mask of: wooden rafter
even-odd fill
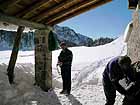
[[[45,28],[47,27],[43,24],[35,23],[36,22],[31,22],[27,20],[25,20],[18,18],[10,16],[8,16],[4,14],[0,13],[0,21],[13,24],[20,26],[23,26],[32,28],[39,29]]]
[[[58,2],[59,4],[60,0],[52,0],[55,1],[57,4]]]
[[[87,7],[86,7],[74,12],[74,13],[69,14],[55,21],[48,23],[46,20],[46,24],[52,26],[66,20],[70,18],[78,15],[92,9],[104,4],[104,3],[112,1],[112,0],[109,1],[105,0],[105,1],[95,3],[97,4],[92,5],[92,4]]]
[[[34,28],[38,28],[46,26],[44,24],[50,25],[50,24],[52,25],[55,23],[57,23],[69,18],[70,17],[76,16],[76,14],[78,15],[84,11],[86,10],[93,5],[92,9],[93,8],[97,6],[96,5],[98,2],[99,4],[103,2],[105,3],[113,0],[28,0],[5,0],[4,2],[4,0],[0,2],[0,21],[4,21],[17,25],[21,25]],[[44,23],[43,24],[39,24],[42,23]],[[2,17],[1,15],[2,12]],[[72,16],[69,16],[70,15]]]
[[[88,7],[88,5],[92,5],[93,2],[93,4],[98,1],[89,0],[85,0],[87,1],[84,0],[84,1],[69,8],[67,9],[65,9],[65,11],[60,12],[56,14],[45,19],[48,24],[56,20],[61,18],[62,17],[67,15],[70,14],[74,13],[76,11],[80,10],[85,7]]]
[[[59,12],[57,11],[63,9],[64,7],[62,6],[67,5],[71,3],[76,1],[74,0],[65,0],[65,1],[51,8],[46,10],[45,12],[38,14],[39,15],[32,18],[31,19],[33,22],[34,20],[38,22],[42,20],[44,18],[46,18],[52,14]]]
[[[49,0],[40,0],[36,2],[35,2],[27,7],[25,8],[23,8],[25,9],[21,11],[16,14],[15,15],[15,16],[25,18],[27,15],[35,10],[40,7],[47,4],[47,3],[51,1]]]
[[[3,0],[2,4],[1,2],[0,5],[0,9],[4,10],[4,9],[8,8],[6,7],[14,4],[14,3],[20,1],[18,0]]]
[[[138,0],[128,0],[128,5],[129,3],[128,8],[131,9],[136,9],[138,2]]]

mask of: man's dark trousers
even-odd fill
[[[70,93],[71,89],[71,65],[70,65],[66,64],[68,65],[62,65],[61,69],[61,73],[63,82],[63,90],[67,90],[68,93]]]

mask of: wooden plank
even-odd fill
[[[52,0],[55,1],[57,4],[58,2],[59,4],[60,0]]]
[[[39,29],[45,28],[48,27],[43,24],[41,24],[33,22],[26,20],[25,20],[11,16],[10,16],[0,13],[0,21],[12,24],[20,26],[23,26],[32,28]]]
[[[38,14],[39,15],[32,18],[30,19],[33,21],[37,21],[38,22],[42,20],[42,19],[47,17],[53,13],[53,14],[58,12],[58,10],[60,10],[64,8],[64,7],[62,6],[67,5],[71,3],[75,2],[75,0],[67,0],[51,8],[46,10],[45,12],[40,12],[42,13]]]
[[[17,31],[17,35],[16,35],[14,44],[12,52],[9,63],[7,71],[8,73],[9,82],[10,84],[14,83],[14,72],[15,64],[16,62],[19,49],[19,48],[21,37],[25,27],[21,26],[19,26]]]
[[[43,21],[45,23],[50,26],[52,26],[59,23],[64,21],[68,19],[78,15],[85,12],[98,7],[99,6],[100,6],[108,2],[111,2],[113,0],[108,0],[100,2],[99,2],[93,5],[88,5],[90,6],[86,7],[74,12],[72,12],[69,14],[57,20],[53,21],[49,23],[47,20]]]
[[[69,8],[64,10],[64,11],[58,13],[53,15],[54,16],[49,16],[49,17],[45,19],[48,24],[56,20],[61,18],[62,17],[75,12],[75,11],[80,10],[85,7],[88,7],[88,5],[96,3],[98,1],[89,0],[85,0],[87,1],[84,1]],[[100,0],[99,2],[101,2]]]
[[[44,5],[45,5],[49,2],[51,1],[49,0],[39,0],[39,1],[32,4],[27,7],[23,10],[19,12],[16,14],[15,15],[15,16],[24,18],[29,14],[34,11],[38,8],[39,8]]]
[[[4,2],[0,3],[0,8],[1,10],[5,10],[8,6],[12,5],[20,0],[5,0]]]
[[[128,8],[131,9],[136,9],[138,2],[138,0],[128,0]]]

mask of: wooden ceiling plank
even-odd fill
[[[39,1],[32,4],[25,8],[24,7],[24,11],[23,9],[21,13],[21,11],[16,14],[14,14],[18,17],[20,17],[25,18],[27,14],[28,15],[30,13],[43,5],[48,4],[46,3],[50,2],[50,0],[37,0]]]
[[[59,23],[71,18],[85,12],[98,7],[108,2],[111,2],[113,0],[105,0],[101,2],[99,2],[93,5],[88,5],[90,6],[80,9],[82,10],[75,11],[75,12],[65,16],[66,17],[63,17],[55,21],[50,22],[46,22],[47,25],[52,26]]]
[[[73,13],[73,12],[78,10],[84,7],[86,7],[91,4],[95,4],[93,3],[100,1],[98,0],[93,0],[95,1],[91,0],[85,0],[87,1],[84,0],[84,1],[73,6],[69,8],[64,10],[64,11],[58,13],[45,19],[48,23],[52,23],[51,22],[56,20],[68,14]]]
[[[49,16],[48,14],[51,14],[53,10],[54,12],[53,13],[56,13],[55,11],[57,10],[63,8],[64,5],[67,5],[73,2],[75,2],[75,0],[65,0],[65,1],[51,8],[46,10],[45,12],[38,14],[38,16],[31,18],[32,21],[36,20],[38,22],[42,20],[42,18],[45,18]]]
[[[12,5],[18,1],[20,0],[5,0],[4,2],[0,3],[0,8],[1,10],[5,10],[7,7],[8,6]]]
[[[128,0],[128,8],[131,9],[136,9],[138,2],[138,0]]]
[[[55,1],[57,3],[61,2],[58,0],[52,0]]]
[[[15,5],[20,8],[25,8],[21,5],[17,4]]]
[[[46,25],[38,23],[32,22],[31,22],[27,20],[22,19],[11,16],[10,16],[0,13],[0,21],[7,23],[8,23],[20,26],[31,27],[29,28],[39,29],[46,28]]]

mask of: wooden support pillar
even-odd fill
[[[9,82],[10,84],[14,83],[14,69],[17,58],[18,53],[19,49],[20,41],[21,41],[21,37],[25,27],[21,26],[19,26],[17,30],[17,34],[15,38],[15,41],[13,47],[12,52],[9,63],[7,70],[8,74]]]
[[[37,30],[35,32],[35,79],[36,85],[40,86],[44,91],[48,91],[51,87],[52,89],[52,53],[53,52],[49,51],[48,46],[48,38],[50,30],[46,28],[47,29],[43,29]]]

